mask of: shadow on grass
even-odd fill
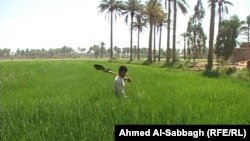
[[[218,70],[209,70],[207,69],[203,71],[203,76],[211,78],[219,78],[220,76],[220,74]]]
[[[165,63],[160,67],[164,68],[168,67],[166,68],[172,68],[179,69],[183,68],[183,64],[179,61],[174,61],[176,62],[172,62],[166,63],[168,62]]]

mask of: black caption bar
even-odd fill
[[[140,140],[147,139],[155,141],[177,140],[178,139],[189,140],[200,141],[209,140],[209,141],[230,139],[240,141],[245,141],[250,140],[250,125],[115,125],[115,141],[123,141]]]

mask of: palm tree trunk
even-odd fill
[[[111,43],[110,49],[111,47],[110,55],[111,61],[113,58],[113,11],[111,11],[111,29],[110,33],[111,31],[110,35],[111,33],[110,40],[110,45]]]
[[[172,60],[173,59],[172,61],[173,63],[176,62],[177,58],[176,57],[176,31],[177,17],[177,0],[174,0],[174,16],[173,23],[174,21],[173,26],[173,49],[172,50],[173,56]]]
[[[161,52],[161,40],[162,30],[162,26],[160,26],[159,40],[159,44],[158,57],[158,61],[160,61],[160,57],[162,56],[160,56]]]
[[[197,55],[197,51],[196,40],[197,33],[196,35],[196,30],[194,31],[193,44],[193,61],[194,63]]]
[[[132,51],[133,37],[133,16],[131,13],[131,31],[130,44],[130,61],[132,61],[132,53],[133,55]]]
[[[153,30],[154,34],[153,37],[154,39],[153,44],[154,42],[153,54],[153,58],[154,60],[152,61],[156,62],[156,26],[155,24]]]
[[[184,37],[184,60],[186,60],[186,37]]]
[[[168,18],[167,16],[168,20],[167,35],[167,50],[166,59],[166,63],[169,63],[170,61],[171,54],[170,51],[170,28],[171,16],[170,18],[171,8],[170,10],[171,5],[169,4],[171,4],[171,0],[168,0]]]
[[[206,41],[204,37],[203,40],[203,49],[202,56],[206,55],[205,54]]]
[[[140,50],[139,46],[140,36],[140,30],[138,28],[138,39],[137,48],[138,48],[137,52],[138,62],[140,59]]]
[[[151,63],[152,63],[152,30],[153,26],[152,28],[153,24],[151,22],[150,24],[149,35],[149,39],[148,52],[148,62]]]
[[[219,48],[220,44],[219,45],[220,42],[220,32],[221,34],[220,30],[221,31],[220,29],[221,25],[220,27],[221,23],[222,16],[221,13],[222,15],[221,11],[222,13],[221,8],[221,2],[219,2],[219,13],[218,11],[219,16],[218,29],[218,34],[216,40],[216,50],[215,48],[216,52],[216,61],[219,62],[219,59],[221,55],[220,54],[220,46]]]
[[[188,37],[187,42],[187,55],[189,57],[187,57],[189,61],[191,58],[190,45],[190,39]]]
[[[221,11],[222,13],[221,9],[221,5],[219,5],[219,16],[218,29],[218,36],[220,36],[220,31],[221,31],[220,29],[221,25],[220,27],[222,18],[222,14]]]
[[[207,64],[207,68],[205,69],[209,70],[212,70],[213,64],[213,48],[214,32],[214,24],[215,20],[214,22],[215,18],[215,0],[211,0],[211,13],[210,22],[209,37],[209,46],[208,55]]]

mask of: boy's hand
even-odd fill
[[[125,81],[126,79],[130,84],[132,82],[130,78],[129,77],[125,77]]]

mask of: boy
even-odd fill
[[[114,85],[114,91],[116,95],[120,95],[124,96],[125,94],[125,84],[124,80],[128,80],[126,81],[131,82],[131,79],[129,77],[125,77],[127,71],[128,71],[127,67],[123,65],[119,67],[119,71],[118,74],[112,71],[110,70],[112,69],[105,68],[101,65],[95,64],[94,66],[97,70],[101,70],[107,73],[108,73],[112,74],[116,76],[115,78]]]
[[[125,77],[127,71],[128,71],[127,67],[122,65],[122,66],[119,67],[119,72],[117,76],[115,77],[114,84],[114,91],[116,95],[125,95],[125,84],[124,80],[128,80],[126,81],[131,82],[130,78],[129,77]]]

